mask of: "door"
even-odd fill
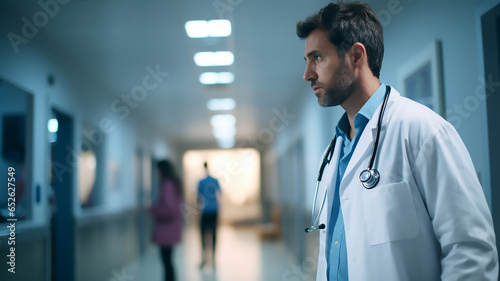
[[[70,155],[79,149],[67,149],[73,147],[73,121],[71,117],[57,110],[53,109],[53,119],[57,120],[58,126],[51,144],[51,185],[52,189],[51,206],[52,214],[51,218],[52,272],[52,281],[73,281],[75,276],[74,271],[75,258],[74,243],[73,196],[73,184],[74,172],[78,166],[78,155]]]

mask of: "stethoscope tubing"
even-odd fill
[[[310,228],[306,228],[305,232],[306,231],[308,233],[312,231],[313,230],[317,230],[322,229],[324,228],[324,224],[322,228],[319,224],[318,226],[319,220],[319,214],[321,214],[326,200],[325,201],[326,197],[327,190],[325,189],[323,196],[323,199],[320,208],[318,212],[318,217],[317,215],[315,219],[315,210],[313,207],[312,214],[312,220],[313,222]],[[317,195],[319,188],[320,181],[317,181],[316,186],[316,188],[314,198],[313,206],[316,206]]]
[[[324,170],[327,164],[329,164],[333,156],[335,146],[337,137],[335,136],[331,143],[330,143],[328,148],[323,159],[318,175],[313,202],[312,217],[311,221],[312,221],[311,227],[304,230],[308,233],[314,230],[324,229],[324,224],[320,225],[317,225],[319,221],[319,214],[321,214],[325,203],[326,195],[327,190],[325,189],[322,202],[320,208],[318,212],[318,217],[317,215],[315,219],[315,209],[320,182],[321,182]]]
[[[388,97],[390,93],[390,86],[386,86],[386,93],[382,104],[378,121],[377,126],[376,136],[374,144],[371,158],[368,167],[369,170],[373,168],[373,166],[378,146],[379,142],[380,134],[380,129],[382,125],[383,117],[388,100]]]
[[[379,144],[380,132],[382,124],[383,117],[390,93],[391,87],[386,85],[386,92],[382,104],[377,125],[377,130],[371,157],[369,162],[368,169],[363,170],[360,175],[360,179],[363,186],[367,189],[371,189],[377,185],[380,176],[378,171],[373,168],[374,161],[376,156],[377,150]],[[325,225],[323,224],[318,225],[320,216],[322,212],[326,199],[327,189],[325,188],[321,205],[316,217],[315,214],[315,209],[317,201],[317,197],[324,170],[327,164],[329,164],[333,156],[336,142],[336,135],[330,144],[324,157],[318,175],[315,191],[313,203],[312,214],[312,222],[311,227],[306,228],[305,231],[308,233],[314,230],[320,230],[325,228]],[[375,176],[376,180],[364,182],[366,181],[361,180],[361,175],[365,172],[369,172],[371,175]]]

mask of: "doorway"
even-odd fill
[[[483,93],[486,98],[486,113],[489,149],[489,174],[485,181],[485,186],[489,186],[491,191],[491,209],[494,222],[495,232],[500,234],[500,190],[497,181],[493,178],[500,167],[500,163],[496,161],[500,156],[500,147],[496,144],[500,143],[500,132],[498,129],[498,121],[500,117],[500,89],[499,83],[500,79],[500,1],[496,1],[496,3],[488,7],[484,7],[482,12],[478,12],[480,23],[481,40],[480,47],[482,44],[482,55],[484,67],[484,91]],[[497,239],[497,249],[499,246],[499,239]]]
[[[68,155],[73,151],[79,151],[76,149],[66,149],[73,147],[73,139],[74,123],[71,117],[55,109],[52,109],[53,117],[51,120],[53,124],[57,124],[51,133],[53,137],[51,140],[51,179],[50,181],[52,190],[51,203],[52,217],[51,215],[52,275],[52,281],[73,281],[75,275],[74,269],[75,259],[74,242],[73,195],[73,184],[74,172],[77,167],[78,161],[77,155]]]

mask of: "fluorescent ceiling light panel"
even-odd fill
[[[201,74],[199,78],[200,83],[209,85],[213,84],[217,84],[219,79],[218,78],[218,73],[214,72],[205,72]]]
[[[217,141],[218,145],[222,148],[230,148],[234,146],[235,141],[236,129],[235,125],[236,123],[236,119],[234,115],[230,114],[219,114],[211,117],[210,122],[213,128],[212,132]]]
[[[234,77],[233,73],[229,72],[219,72],[218,81],[218,83],[223,84],[228,84],[233,82],[234,81]]]
[[[187,35],[191,38],[196,38],[219,37],[225,37],[230,36],[232,31],[231,27],[231,23],[229,20],[221,19],[219,20],[212,20],[208,21],[202,20],[195,20],[186,22],[185,28]]]
[[[209,33],[209,29],[208,22],[203,20],[192,20],[194,21],[190,21],[186,22],[185,27],[187,35],[191,38],[203,38],[208,37]]]
[[[231,23],[229,20],[223,19],[219,19],[221,20],[212,20],[208,21],[209,31],[209,36],[212,37],[226,37],[230,36],[232,31],[231,28]]]
[[[205,67],[214,66],[228,66],[233,64],[234,60],[234,56],[232,52],[226,51],[219,51],[217,52],[199,52],[194,55],[194,60],[197,66]]]
[[[216,139],[223,139],[234,138],[236,134],[236,128],[233,126],[229,126],[227,127],[213,127],[212,133]]]
[[[220,114],[212,116],[210,122],[213,127],[228,127],[235,126],[236,122],[236,119],[234,115],[230,114]]]
[[[200,83],[207,85],[220,84],[229,84],[233,82],[234,80],[234,74],[230,72],[205,72],[200,75],[199,79]]]
[[[227,111],[232,110],[236,107],[236,102],[231,98],[222,98],[218,99],[210,99],[207,103],[207,108],[212,111]]]

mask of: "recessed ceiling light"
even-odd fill
[[[236,102],[231,98],[221,98],[219,99],[210,99],[207,103],[207,108],[212,111],[232,110],[236,107]]]
[[[207,85],[220,84],[229,84],[233,82],[234,80],[234,74],[230,72],[205,72],[200,75],[199,79],[200,83]]]
[[[230,114],[219,114],[211,117],[210,122],[213,128],[212,132],[218,143],[220,147],[225,148],[229,148],[234,146],[236,131],[235,123],[236,125],[236,119],[234,115]]]
[[[185,29],[187,34],[190,38],[195,38],[218,37],[225,37],[230,36],[232,31],[231,26],[231,21],[224,19],[220,19],[218,20],[209,20],[211,21],[199,20],[187,21],[185,25]]]
[[[225,127],[234,126],[236,122],[236,119],[234,115],[230,114],[219,114],[211,117],[211,121],[210,122],[213,127]]]
[[[208,37],[209,32],[208,28],[208,24],[207,21],[201,20],[192,20],[194,21],[189,21],[185,23],[185,28],[187,35],[191,38],[203,38]]]
[[[213,127],[212,133],[216,139],[221,139],[234,138],[236,134],[236,129],[234,126],[230,126],[228,127]]]
[[[223,19],[219,19],[221,20],[212,20],[208,21],[209,31],[209,36],[212,37],[225,37],[230,36],[232,31],[231,28],[231,23],[229,20]]]
[[[207,67],[208,66],[228,66],[233,64],[234,60],[234,56],[232,52],[228,51],[219,51],[217,52],[199,52],[194,55],[194,60],[197,66]]]

